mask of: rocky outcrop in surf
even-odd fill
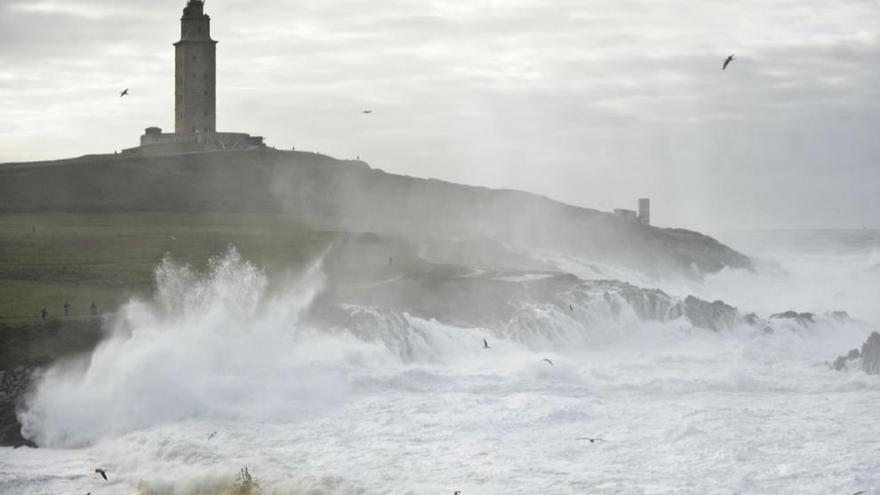
[[[719,331],[731,328],[746,321],[736,308],[718,300],[711,302],[704,301],[692,296],[688,296],[676,306],[683,317],[684,316],[696,327],[710,329],[715,331]]]
[[[685,321],[694,328],[717,332],[748,326],[765,333],[787,330],[796,331],[804,326],[826,322],[837,323],[841,315],[810,315],[792,312],[790,317],[762,317],[754,313],[744,314],[738,308],[719,300],[709,301],[693,296],[674,296],[658,289],[641,287],[617,280],[584,280],[570,274],[555,272],[525,272],[474,270],[452,265],[437,265],[432,269],[395,278],[354,290],[331,291],[322,298],[322,307],[315,310],[311,316],[321,319],[318,325],[354,329],[358,335],[372,341],[380,340],[398,350],[404,360],[419,359],[410,340],[423,341],[428,327],[435,324],[447,327],[485,329],[497,337],[516,341],[534,348],[560,350],[581,346],[585,347],[622,337],[645,322]],[[383,328],[382,335],[376,335],[375,328]]]
[[[845,371],[851,368],[860,369],[868,374],[875,375],[880,375],[880,333],[874,331],[868,338],[860,349],[852,349],[847,354],[837,357],[831,364],[832,368],[838,371]]]
[[[869,374],[880,374],[880,333],[876,332],[873,332],[861,348],[862,370]]]
[[[0,445],[16,447],[26,446],[35,447],[34,443],[24,438],[21,433],[21,426],[16,416],[16,409],[17,405],[30,386],[32,376],[36,372],[34,368],[20,366],[10,370],[0,370]]]
[[[772,314],[769,319],[782,320],[790,320],[802,325],[811,324],[815,323],[815,314],[807,312],[801,312],[801,313],[791,310],[785,312]],[[845,314],[845,312],[835,312],[838,313]]]

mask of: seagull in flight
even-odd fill
[[[607,440],[601,438],[583,437],[579,437],[575,439],[578,440],[588,440],[591,444],[597,442],[606,442]]]
[[[120,93],[120,97],[123,97],[129,94],[129,89],[127,88]]]
[[[364,110],[363,109],[362,114],[370,114],[374,112],[371,110]]]
[[[486,339],[483,339],[483,348],[486,349],[490,348],[490,347]]]
[[[104,469],[98,468],[96,470],[95,468],[95,473],[97,473],[101,475],[105,481],[109,479],[108,478]]]
[[[735,58],[734,54],[729,55],[725,61],[724,61],[722,69],[723,71],[726,69],[730,62],[732,62]]]
[[[217,432],[215,431],[208,436],[208,440],[210,440],[216,436],[217,434]]]
[[[552,367],[553,363],[550,359],[546,358],[545,358],[542,360],[548,363],[549,363]]]

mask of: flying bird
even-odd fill
[[[735,59],[734,54],[732,54],[724,61],[722,69],[723,71],[726,69],[730,62],[734,60]]]
[[[570,310],[573,311],[573,306],[570,304],[569,303]]]
[[[217,432],[215,431],[208,436],[208,440],[210,440],[216,436],[217,434]]]
[[[600,442],[606,442],[607,440],[601,438],[583,437],[579,437],[575,439],[578,440],[587,440],[591,443]]]
[[[129,89],[127,88],[120,93],[120,97],[123,97],[129,94]]]
[[[488,349],[489,347],[489,345],[486,339],[483,339],[483,347],[484,349]]]
[[[548,363],[549,363],[552,367],[553,363],[550,359],[546,358],[545,358],[542,360]]]
[[[103,478],[104,480],[108,480],[108,478],[104,469],[98,468],[94,470],[96,471],[94,472],[100,474]]]
[[[363,109],[362,114],[370,114],[374,112],[371,110],[364,110]]]

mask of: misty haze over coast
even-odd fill
[[[0,494],[86,493],[115,495],[594,494],[880,494],[880,445],[874,437],[880,414],[880,232],[877,221],[880,6],[869,1],[537,1],[425,2],[162,0],[150,3],[102,0],[0,0],[0,379]]]

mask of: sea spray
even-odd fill
[[[235,486],[234,474],[243,464],[253,468],[265,493],[444,493],[452,487],[467,493],[509,493],[552,486],[554,493],[636,493],[647,488],[668,492],[690,485],[694,492],[750,491],[756,485],[778,493],[827,492],[876,486],[879,464],[863,434],[875,423],[880,384],[873,375],[831,372],[823,362],[865,340],[867,329],[857,321],[817,313],[811,322],[763,317],[758,325],[720,325],[714,330],[693,324],[683,292],[650,290],[615,281],[583,281],[570,276],[499,276],[484,271],[460,280],[455,273],[443,282],[448,291],[468,290],[457,301],[487,308],[486,297],[495,296],[493,317],[474,325],[456,305],[431,314],[413,298],[395,306],[338,302],[323,292],[321,261],[295,277],[270,275],[231,252],[212,262],[204,273],[168,260],[158,267],[155,298],[126,305],[108,338],[87,360],[73,367],[55,367],[41,380],[23,415],[30,434],[45,446],[88,446],[77,450],[0,451],[0,490],[16,493],[86,492],[129,494],[139,486],[144,494],[195,495],[223,493]],[[113,474],[113,483],[84,479],[97,462]],[[726,306],[704,301],[689,305],[705,317]],[[609,442],[589,447],[575,437],[599,434]],[[400,292],[391,281],[380,286],[392,296]],[[674,461],[657,464],[657,449]],[[801,447],[821,441],[819,452]],[[402,287],[417,287],[415,274]],[[320,320],[328,311],[339,318]],[[793,488],[791,472],[801,477]]]
[[[97,347],[84,366],[55,366],[45,373],[19,414],[25,436],[44,446],[83,446],[100,438],[171,421],[195,417],[242,419],[288,419],[344,398],[349,387],[337,360],[340,352],[356,353],[369,348],[352,339],[317,334],[302,326],[301,316],[322,286],[320,260],[298,278],[270,283],[265,273],[232,250],[211,260],[204,275],[166,258],[155,271],[156,295],[151,301],[133,301],[124,306],[112,326],[110,336]]]

